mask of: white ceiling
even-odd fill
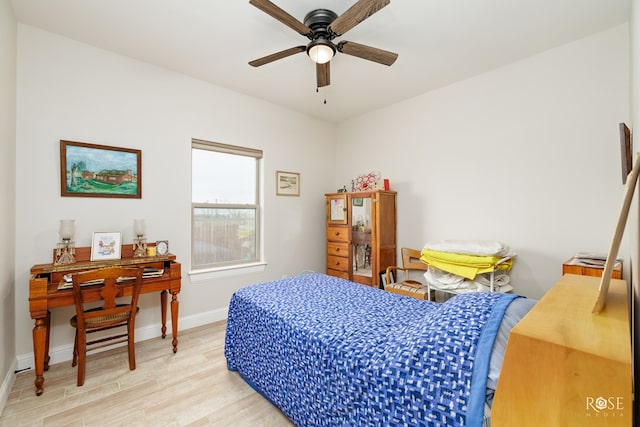
[[[315,66],[305,54],[299,54],[256,68],[249,66],[248,61],[295,46],[306,44],[307,39],[243,0],[12,0],[15,12],[19,21],[102,48],[163,67],[335,123],[492,69],[628,21],[631,0],[392,0],[390,4],[336,40],[348,40],[398,53],[399,59],[390,67],[339,53],[331,62],[331,86],[315,92]],[[327,8],[340,15],[357,0],[271,0],[277,5],[302,22],[307,12],[317,8]]]

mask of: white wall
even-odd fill
[[[622,195],[618,123],[629,120],[629,37],[627,24],[612,29],[498,69],[340,124],[337,131],[339,150],[336,155],[337,186],[341,186],[360,173],[376,170],[391,181],[391,188],[398,191],[398,246],[421,247],[428,241],[444,239],[487,239],[505,241],[519,254],[511,276],[515,291],[537,299],[561,276],[561,263],[579,251],[607,252],[615,226]],[[628,251],[625,245],[621,251],[628,263]]]
[[[16,75],[16,20],[9,0],[0,0],[0,243],[0,302],[0,413],[8,396],[12,382],[15,357],[15,319],[14,252],[15,234],[14,230],[15,214],[15,147]]]
[[[76,246],[90,246],[92,231],[123,231],[123,243],[132,243],[134,218],[145,218],[149,240],[169,239],[171,250],[183,264],[183,287],[179,297],[181,329],[225,317],[229,296],[241,286],[297,273],[305,269],[324,271],[324,193],[335,190],[333,183],[335,150],[333,125],[218,87],[58,36],[30,26],[18,24],[16,259],[16,342],[18,355],[30,356],[32,350],[31,331],[33,324],[27,309],[29,269],[32,265],[50,261],[52,248],[56,245],[59,219],[76,218]],[[264,149],[264,237],[267,268],[265,272],[194,283],[189,277],[190,185],[190,138],[195,138]],[[59,139],[142,149],[142,199],[91,199],[60,196]],[[53,311],[52,353],[61,345],[60,357],[70,357],[67,346],[72,345],[72,332],[68,322],[71,308]],[[275,174],[276,170],[301,172],[301,197],[275,197]],[[157,295],[144,295],[137,328],[153,327],[154,334],[159,336],[159,307]]]

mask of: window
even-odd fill
[[[192,270],[199,270],[254,263],[261,260],[259,223],[260,224],[259,185],[261,150],[252,149],[192,139]]]

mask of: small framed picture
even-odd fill
[[[386,271],[381,271],[379,274],[380,278],[379,285],[380,289],[385,289],[386,285],[388,285],[387,280]],[[391,282],[389,283],[394,283],[396,282],[395,275],[394,271],[390,271],[390,278]]]
[[[276,195],[291,196],[300,196],[300,174],[292,172],[276,171]]]
[[[622,184],[625,185],[627,178],[631,171],[633,166],[632,145],[632,136],[630,130],[625,123],[619,123],[620,143],[621,152],[622,174]]]
[[[164,256],[168,254],[169,252],[169,244],[168,240],[158,240],[160,241],[156,241],[156,254],[160,256]]]
[[[91,255],[90,260],[92,261],[121,259],[121,232],[94,232],[92,238]]]

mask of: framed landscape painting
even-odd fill
[[[61,196],[80,197],[106,197],[129,198],[141,198],[141,151],[139,150],[61,140],[60,145],[61,177]]]
[[[276,195],[289,196],[300,196],[300,174],[292,172],[276,171]]]

